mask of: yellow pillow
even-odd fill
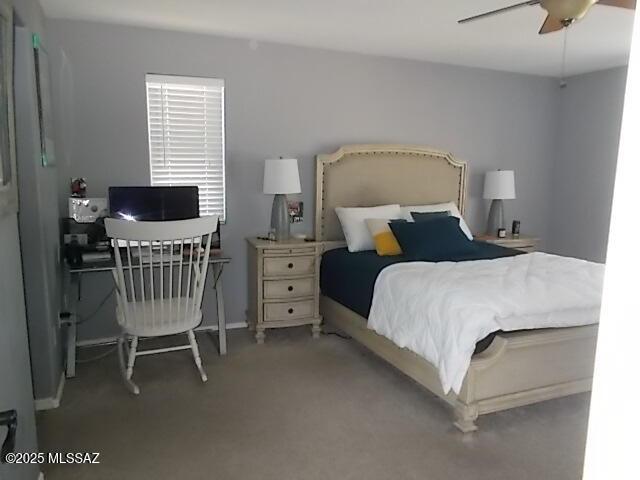
[[[377,254],[381,256],[393,256],[402,254],[402,250],[388,224],[390,220],[388,219],[367,219],[365,220],[367,227],[373,238]]]

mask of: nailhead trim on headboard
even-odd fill
[[[422,157],[444,161],[453,168],[458,169],[458,180],[455,193],[451,198],[456,198],[459,209],[464,213],[464,208],[466,184],[466,163],[456,159],[449,153],[436,150],[428,147],[408,145],[351,145],[342,147],[332,154],[317,156],[316,165],[316,205],[315,236],[317,240],[327,240],[325,229],[328,214],[325,210],[325,201],[327,192],[324,171],[335,165],[342,163],[348,155],[364,156],[391,155],[400,157],[407,156]]]

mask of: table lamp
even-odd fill
[[[277,159],[269,159],[265,160],[263,189],[264,194],[274,194],[271,217],[271,230],[274,232],[276,241],[284,241],[289,239],[290,235],[290,222],[286,195],[289,194],[301,193],[301,189],[297,159],[289,158],[281,158]]]
[[[483,198],[492,200],[489,212],[486,234],[491,235],[497,235],[499,229],[505,228],[503,200],[508,199],[515,199],[515,186],[514,171],[510,170],[499,170],[486,172],[484,182],[484,189]]]

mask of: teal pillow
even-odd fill
[[[457,217],[449,216],[444,216],[428,221],[421,221],[402,223],[390,223],[389,225],[405,256],[415,260],[431,261],[435,262],[451,260],[461,255],[473,252],[476,248],[473,241],[469,240],[460,227],[460,221]]]

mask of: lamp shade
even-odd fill
[[[300,193],[301,189],[297,159],[269,159],[265,160],[263,191],[266,194],[291,194]]]
[[[515,182],[514,171],[510,170],[499,170],[486,172],[485,177],[483,198],[488,199],[515,199]]]

